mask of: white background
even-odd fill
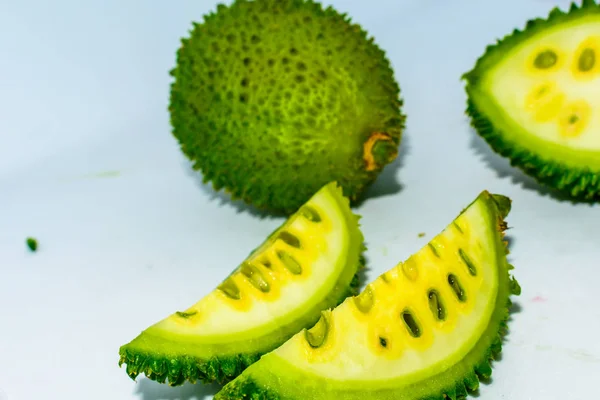
[[[177,310],[186,308],[209,291],[283,220],[256,213],[201,184],[197,174],[192,173],[170,132],[167,109],[170,70],[180,37],[216,3],[205,0],[160,1],[124,0],[82,1],[2,0],[0,4],[0,285],[0,400],[68,399],[109,400],[210,399],[217,386],[187,385],[174,389],[140,378],[136,384],[117,366],[119,346],[134,338],[142,329]],[[480,399],[543,400],[583,400],[595,395],[600,374],[600,294],[595,289],[600,281],[600,211],[597,206],[577,205],[549,193],[497,156],[472,132],[464,115],[465,94],[459,78],[490,43],[534,17],[545,16],[554,5],[567,6],[567,1],[531,0],[402,0],[337,1],[331,2],[363,25],[392,60],[404,97],[407,126],[398,161],[387,167],[359,209],[368,244],[369,278],[373,278],[417,250],[444,227],[484,188],[513,198],[513,209],[509,217],[512,262],[523,290],[512,318],[502,361],[494,364],[493,383],[481,386]],[[24,241],[29,234],[39,239],[38,253],[28,253]]]

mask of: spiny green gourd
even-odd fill
[[[357,296],[350,297],[332,310],[323,311],[321,318],[312,328],[299,332],[277,349],[265,355],[222,389],[214,400],[266,399],[271,400],[424,400],[462,399],[479,385],[479,379],[490,377],[492,371],[490,362],[502,349],[501,339],[506,327],[511,304],[510,295],[520,293],[519,284],[508,274],[512,267],[505,258],[508,250],[503,239],[506,226],[505,218],[512,206],[509,198],[484,191],[450,224],[417,253],[373,281]]]
[[[285,214],[293,212],[323,185],[330,181],[337,181],[352,202],[360,198],[385,166],[396,159],[405,122],[399,88],[389,62],[384,53],[361,27],[331,7],[324,8],[313,0],[234,0],[230,6],[220,5],[200,23],[196,23],[178,51],[171,89],[169,109],[173,134],[180,144],[182,152],[193,162],[193,169],[201,171],[205,183],[211,182],[215,190],[224,189],[234,199],[240,199],[258,208]]]
[[[575,200],[600,200],[600,7],[592,0],[584,0],[580,7],[573,2],[568,13],[556,8],[551,11],[547,19],[530,19],[523,31],[517,30],[487,48],[472,70],[464,75],[468,97],[467,114],[471,117],[472,125],[496,152],[510,160],[512,165],[518,167],[544,185],[565,194]]]
[[[265,353],[272,350],[303,328],[309,327],[318,321],[321,311],[337,305],[348,296],[355,294],[358,287],[357,272],[363,265],[362,253],[365,249],[357,215],[353,214],[339,186],[332,182],[323,187],[271,235],[216,288],[185,311],[179,311],[146,329],[131,342],[121,347],[119,364],[127,364],[126,372],[133,380],[141,373],[153,380],[173,386],[182,384],[186,381],[225,382],[236,376]]]

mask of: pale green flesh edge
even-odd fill
[[[532,152],[545,158],[560,162],[573,167],[600,169],[600,151],[590,151],[573,149],[551,142],[544,140],[525,130],[517,123],[494,100],[490,88],[492,77],[495,71],[503,65],[502,60],[493,65],[488,67],[483,71],[479,71],[481,78],[477,87],[469,86],[469,94],[477,106],[500,132],[506,140],[519,145]],[[600,23],[600,16],[594,15],[585,16],[572,21],[561,23],[542,32],[548,33],[568,27],[580,25],[595,20]],[[502,56],[505,60],[510,58],[511,54],[523,45],[518,45]],[[524,43],[542,35],[544,33],[539,33],[527,39]]]
[[[347,235],[343,239],[344,246],[340,249],[340,255],[335,269],[325,283],[304,300],[305,308],[311,308],[306,312],[299,316],[292,313],[257,328],[233,335],[221,335],[217,337],[199,337],[191,335],[182,335],[152,326],[147,329],[125,347],[152,352],[187,355],[205,358],[246,353],[261,352],[266,348],[272,348],[274,343],[279,344],[292,335],[317,319],[322,307],[316,306],[326,298],[330,298],[327,307],[332,307],[334,299],[342,300],[342,296],[349,290],[351,282],[356,272],[362,247],[363,237],[358,226],[357,217],[352,213],[338,189],[334,187],[322,193],[329,197],[330,202],[336,203],[336,210],[345,221]],[[283,325],[288,325],[285,330],[280,329]]]
[[[504,245],[496,227],[497,212],[491,198],[475,200],[487,202],[481,206],[485,211],[490,227],[489,234],[494,236],[491,241],[495,243],[494,252],[497,260],[490,260],[497,272],[498,290],[492,303],[494,310],[478,341],[471,344],[458,363],[452,365],[448,370],[436,375],[430,375],[429,369],[415,374],[409,380],[404,378],[395,380],[377,381],[335,381],[321,377],[293,366],[293,360],[284,360],[274,352],[269,353],[256,363],[252,365],[231,384],[235,384],[236,380],[253,379],[260,385],[273,388],[280,395],[281,399],[298,399],[327,400],[333,398],[348,400],[367,400],[371,399],[384,400],[412,400],[438,393],[449,387],[454,387],[454,383],[466,377],[483,358],[484,353],[492,343],[498,333],[500,316],[499,312],[504,312],[509,294],[508,267],[504,251]],[[498,325],[488,323],[497,320]],[[440,363],[449,361],[440,359]]]

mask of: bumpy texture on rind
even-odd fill
[[[228,384],[215,396],[215,400],[298,400],[311,397],[310,393],[319,393],[320,398],[334,398],[340,400],[451,400],[465,399],[469,393],[477,389],[481,381],[486,381],[491,377],[492,371],[491,363],[502,352],[502,338],[508,330],[507,322],[512,304],[509,295],[518,295],[522,292],[519,284],[508,272],[515,268],[507,262],[506,257],[508,253],[507,243],[502,239],[507,226],[505,219],[511,208],[511,200],[504,196],[483,192],[480,198],[485,198],[492,216],[497,222],[496,246],[497,250],[499,283],[494,310],[486,330],[474,347],[460,362],[447,368],[443,373],[404,387],[400,390],[370,388],[368,379],[358,391],[340,389],[329,393],[328,380],[295,368],[286,363],[282,364],[272,353],[266,355],[237,378]],[[328,397],[320,395],[326,392]]]
[[[235,0],[231,6],[219,5],[216,12],[207,15],[202,23],[196,23],[178,51],[176,66],[171,72],[173,78],[169,106],[173,134],[179,142],[183,152],[203,175],[204,183],[211,181],[215,190],[224,189],[234,199],[240,199],[261,209],[287,214],[294,211],[325,183],[337,180],[351,201],[357,200],[385,166],[396,158],[405,122],[399,88],[389,62],[384,53],[361,27],[331,7],[325,8],[311,0]]]
[[[573,2],[568,12],[555,8],[550,12],[547,19],[537,18],[528,21],[524,30],[515,29],[512,33],[499,40],[494,44],[487,47],[484,54],[478,59],[473,69],[463,75],[462,79],[466,81],[466,91],[468,95],[466,113],[471,119],[471,124],[482,138],[486,141],[495,152],[510,160],[511,165],[520,169],[543,185],[557,190],[578,201],[600,201],[600,166],[569,165],[562,160],[545,156],[538,153],[533,149],[528,149],[513,140],[506,137],[497,125],[482,109],[474,97],[480,81],[488,69],[505,56],[511,49],[537,34],[557,25],[587,16],[596,15],[600,16],[600,7],[592,0],[583,0],[581,7]],[[572,153],[571,157],[576,159],[578,154],[585,153],[575,150],[570,150],[565,147],[561,151]],[[585,155],[590,158],[595,156],[589,152]],[[600,154],[596,153],[596,158],[600,159]],[[545,145],[540,142],[540,147]]]
[[[312,326],[319,318],[321,310],[338,305],[346,298],[357,294],[360,284],[359,274],[365,266],[364,252],[366,248],[359,224],[360,216],[351,211],[348,199],[343,196],[341,187],[331,183],[321,188],[332,196],[348,227],[350,241],[347,262],[343,267],[331,292],[288,324],[280,326],[276,331],[236,342],[211,345],[206,343],[196,344],[192,341],[174,336],[165,336],[152,325],[128,344],[121,346],[119,365],[126,364],[126,372],[134,380],[141,374],[160,383],[167,383],[171,386],[178,386],[187,381],[192,382],[200,381],[206,383],[215,382],[223,384],[236,377],[264,354],[274,349],[302,328]],[[306,296],[314,294],[315,288],[307,288]],[[260,252],[265,243],[252,252]],[[207,356],[198,356],[198,350],[207,354]]]

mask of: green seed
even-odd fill
[[[360,311],[365,314],[369,312],[373,306],[374,302],[374,295],[373,290],[371,285],[369,284],[362,293],[361,293],[353,299],[356,307]]]
[[[238,300],[241,298],[239,289],[235,282],[230,278],[228,278],[220,284],[217,288],[217,289],[221,291],[227,296],[233,299]]]
[[[186,319],[197,314],[197,311],[185,312],[183,312],[177,311],[175,314],[180,317]]]
[[[303,206],[300,211],[300,215],[312,222],[320,222],[321,218],[319,214],[313,207],[307,206]]]
[[[465,302],[466,300],[466,295],[456,276],[452,274],[448,274],[448,282],[451,287],[455,293],[457,297],[460,302]]]
[[[402,318],[409,332],[413,337],[417,338],[421,336],[421,330],[416,320],[413,315],[409,310],[405,310],[402,314]]]
[[[428,299],[430,308],[436,319],[441,321],[445,320],[446,316],[446,311],[441,300],[439,293],[435,290],[431,289],[428,293]]]
[[[298,275],[302,274],[302,268],[300,264],[293,256],[288,253],[284,251],[277,251],[277,255],[287,269],[294,275]]]
[[[550,50],[546,50],[539,53],[536,57],[534,61],[534,66],[540,69],[547,69],[553,67],[557,62],[558,55],[554,51]]]
[[[462,228],[455,222],[453,222],[453,226],[462,234],[463,232]]]
[[[241,266],[240,271],[249,281],[253,286],[262,292],[266,293],[270,291],[270,286],[259,269],[255,266],[245,261]]]
[[[437,258],[440,258],[439,252],[438,251],[434,244],[430,243],[428,243],[428,246],[433,253]]]
[[[305,338],[310,346],[313,348],[317,348],[322,346],[325,342],[329,329],[329,323],[328,318],[325,313],[322,313],[320,318],[316,324],[311,328],[305,331]]]
[[[469,272],[472,276],[476,276],[477,274],[477,270],[474,264],[465,252],[461,249],[459,249],[459,255],[462,260],[468,268]]]
[[[579,70],[583,72],[587,72],[589,71],[594,67],[595,63],[595,53],[593,49],[587,48],[582,51],[578,61],[578,66]]]
[[[286,231],[283,231],[279,233],[278,238],[290,246],[297,248],[300,248],[301,245],[299,240],[298,237]]]

